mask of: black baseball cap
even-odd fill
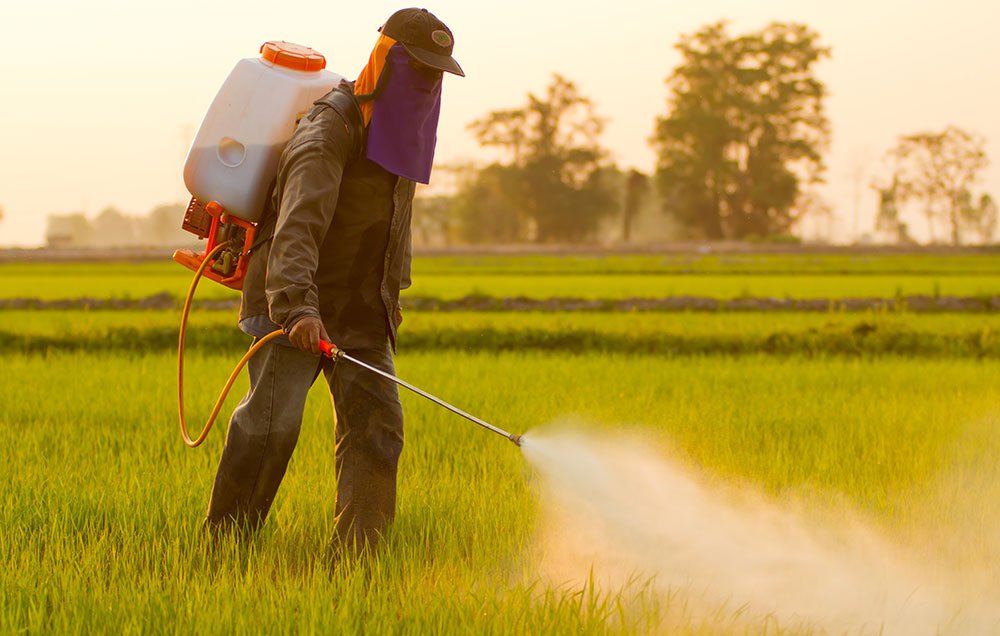
[[[395,12],[378,31],[395,40],[402,45],[411,57],[430,67],[464,77],[465,73],[452,55],[454,40],[451,30],[435,16],[425,9],[407,8]]]

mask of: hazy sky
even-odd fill
[[[694,2],[509,0],[498,3],[439,0],[425,6],[453,28],[457,56],[469,77],[446,77],[437,156],[439,160],[483,157],[465,124],[492,109],[521,105],[527,91],[541,91],[556,71],[575,81],[609,121],[603,140],[621,166],[651,170],[655,158],[647,143],[657,115],[665,111],[666,90],[662,81],[680,60],[673,48],[678,36],[720,19],[731,20],[733,32],[758,28],[773,20],[802,21],[817,30],[834,54],[818,70],[832,93],[827,104],[834,134],[824,195],[840,217],[834,231],[841,240],[853,232],[853,174],[860,170],[864,193],[859,230],[869,229],[875,203],[866,186],[880,165],[881,156],[899,134],[958,125],[987,136],[992,163],[982,185],[1000,197],[1000,3],[995,0],[951,0],[945,3],[916,0],[703,0]],[[0,0],[0,205],[6,217],[0,224],[0,245],[42,243],[46,214],[82,211],[92,216],[111,203],[131,214],[144,214],[158,203],[187,200],[180,172],[187,148],[214,93],[238,59],[255,56],[262,41],[278,38],[311,46],[325,54],[329,68],[353,79],[363,65],[384,19],[406,3],[375,0],[352,2],[302,0],[283,6],[273,1]]]

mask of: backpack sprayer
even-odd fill
[[[173,260],[196,272],[183,306],[178,343],[178,398],[180,431],[185,444],[195,448],[205,440],[236,378],[253,355],[284,332],[278,329],[255,342],[232,371],[201,433],[193,440],[189,435],[184,413],[183,369],[187,323],[195,291],[202,276],[234,289],[241,290],[261,214],[283,148],[293,134],[298,119],[343,78],[325,69],[326,59],[313,49],[285,42],[270,41],[261,46],[259,58],[242,59],[232,71],[209,108],[183,167],[185,184],[193,196],[184,216],[182,228],[207,241],[203,254],[184,249],[175,250]],[[375,373],[520,446],[521,436],[506,432],[386,372],[346,354],[333,343],[320,342],[324,355],[336,361],[345,360]]]

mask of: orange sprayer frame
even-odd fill
[[[205,205],[204,210],[213,219],[205,237],[208,241],[205,252],[199,254],[187,249],[177,249],[173,255],[173,260],[196,272],[206,257],[218,244],[220,231],[224,229],[228,231],[234,226],[244,229],[243,245],[232,245],[224,250],[205,268],[203,276],[236,290],[241,290],[248,266],[249,250],[255,238],[256,228],[254,224],[227,213],[217,201],[211,201]],[[231,273],[227,274],[214,269],[217,262],[223,259],[236,259],[236,266]],[[198,205],[196,201],[192,200],[192,206]]]

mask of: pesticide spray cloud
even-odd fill
[[[578,584],[590,578],[610,589],[636,578],[651,577],[656,590],[684,591],[686,608],[717,616],[721,607],[728,607],[751,622],[766,617],[784,626],[799,626],[831,633],[930,635],[1000,633],[1000,617],[995,604],[969,598],[937,576],[927,575],[877,534],[845,516],[780,506],[756,493],[710,485],[640,440],[551,431],[526,434],[523,450],[539,476],[541,507],[539,554],[541,573],[554,584]]]

